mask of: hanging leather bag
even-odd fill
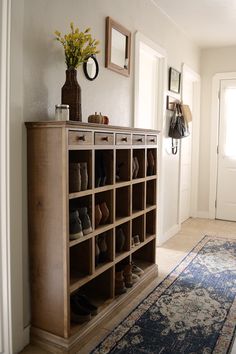
[[[174,139],[181,139],[185,137],[186,132],[186,128],[184,119],[181,113],[179,103],[178,105],[177,103],[176,108],[170,122],[169,132],[168,136]]]

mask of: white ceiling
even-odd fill
[[[236,45],[236,0],[152,0],[175,24],[185,32],[187,36],[194,40],[200,47],[214,47]]]

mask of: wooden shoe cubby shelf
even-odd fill
[[[114,316],[115,312],[126,305],[157,276],[157,266],[155,262],[156,251],[157,199],[157,147],[158,131],[71,122],[27,122],[28,180],[28,218],[31,282],[31,340],[53,353],[74,353],[82,346],[97,327]],[[80,289],[92,302],[98,306],[98,314],[83,324],[76,324],[71,321],[70,296]],[[119,296],[115,294],[115,279],[116,269],[131,262],[145,270],[139,281],[124,294]],[[70,235],[70,209],[86,207],[91,222],[92,232],[71,240]],[[69,186],[69,164],[86,163],[88,180],[87,188],[79,191]],[[104,222],[95,226],[95,207],[105,202],[110,214]],[[106,254],[100,262],[96,256],[96,250],[98,242],[106,242]],[[123,233],[123,245],[121,250],[118,240],[120,229]],[[99,160],[105,166],[103,172],[99,172]],[[137,234],[140,242],[133,244],[132,239]]]

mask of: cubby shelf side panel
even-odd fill
[[[62,337],[68,337],[69,333],[68,286],[68,249],[67,230],[68,226],[67,221],[68,217],[67,204],[67,159],[66,130],[62,128],[34,129],[28,129],[27,136],[28,172],[28,223],[30,258],[31,302],[31,325]]]

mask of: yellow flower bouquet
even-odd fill
[[[78,28],[74,28],[74,24],[72,21],[70,24],[71,32],[62,36],[59,31],[55,31],[56,39],[63,45],[65,53],[65,61],[68,69],[72,68],[76,69],[80,65],[85,62],[86,62],[89,56],[97,54],[99,51],[97,48],[99,41],[93,39],[90,33],[90,28],[87,28],[84,32],[80,32]]]

